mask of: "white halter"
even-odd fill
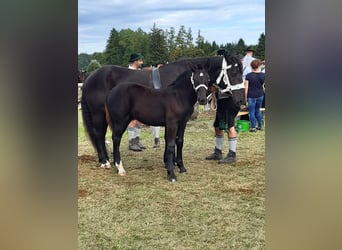
[[[226,62],[225,57],[223,57],[222,64],[222,68],[220,73],[217,79],[216,80],[216,85],[218,86],[222,78],[223,78],[223,82],[228,86],[224,89],[219,88],[220,93],[230,92],[232,95],[232,91],[244,88],[244,82],[238,83],[240,84],[232,85],[230,83],[229,78],[227,73],[227,69],[229,69],[233,66],[231,65],[227,65],[227,60]]]
[[[199,85],[195,87],[195,85],[193,77],[194,73],[192,71],[191,80],[192,84],[195,91],[197,91],[200,87],[204,87],[207,91],[208,87],[204,84],[199,84]],[[204,75],[201,71],[200,76],[204,76]]]

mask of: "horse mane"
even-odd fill
[[[175,81],[174,81],[166,87],[169,88],[173,88],[178,86],[182,84],[184,86],[183,78],[185,81],[188,77],[189,82],[190,81],[190,77],[192,72],[189,68],[187,71],[185,71],[178,76]]]

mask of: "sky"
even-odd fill
[[[130,29],[135,31],[139,28],[148,33],[149,33],[155,23],[158,29],[169,30],[172,26],[177,33],[182,24],[187,32],[190,27],[195,41],[199,30],[204,39],[210,42],[215,41],[218,45],[229,43],[237,43],[240,38],[244,40],[246,45],[252,45],[257,44],[261,33],[265,33],[265,0],[218,0],[214,1],[194,0],[143,0],[139,1],[107,0],[78,0],[78,53],[85,53],[90,54],[104,51],[111,31],[114,27],[118,32],[122,29]]]

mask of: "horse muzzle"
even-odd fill
[[[204,98],[198,98],[197,100],[200,105],[204,105],[207,104],[207,98],[202,99]]]

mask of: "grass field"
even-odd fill
[[[167,182],[163,159],[164,140],[161,140],[161,149],[152,149],[153,139],[149,126],[142,129],[142,142],[148,148],[142,152],[133,152],[128,150],[127,131],[122,139],[121,153],[127,175],[123,177],[118,176],[114,168],[110,170],[98,169],[97,156],[84,131],[81,116],[79,116],[78,187],[78,239],[79,249],[265,249],[265,131],[255,133],[243,132],[238,134],[237,162],[234,166],[226,165],[218,165],[216,161],[207,161],[203,159],[214,150],[213,124],[214,112],[200,112],[198,119],[189,122],[185,133],[184,152],[184,163],[189,174],[180,175],[176,170],[177,183]],[[227,139],[225,139],[223,154],[227,154]],[[111,141],[111,134],[107,133],[106,140]],[[112,152],[112,142],[107,149]],[[165,129],[161,128],[161,139]]]

